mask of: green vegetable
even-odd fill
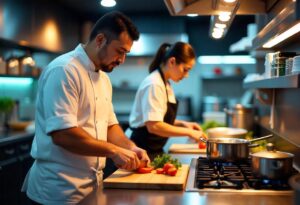
[[[152,162],[151,163],[151,164],[155,169],[160,168],[161,168],[165,165],[163,164],[169,163],[173,164],[177,169],[183,165],[177,160],[179,159],[175,159],[170,156],[171,155],[165,154],[160,155],[156,156]]]
[[[0,97],[0,112],[8,113],[11,112],[14,106],[14,103],[13,99],[12,99],[8,97]]]
[[[226,126],[222,123],[220,123],[216,121],[212,120],[213,121],[207,121],[201,125],[201,126],[203,130],[204,131],[205,131],[210,128],[219,127],[224,127]]]

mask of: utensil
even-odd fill
[[[214,138],[220,138],[218,137],[227,138],[245,138],[246,134],[247,134],[247,130],[240,128],[222,127],[215,127],[217,128],[213,128],[207,129],[207,134],[209,139]]]
[[[226,123],[228,127],[241,128],[243,128],[249,131],[253,130],[254,126],[254,107],[251,105],[247,105],[237,104],[231,109],[226,109],[225,107],[224,111],[226,114]]]
[[[248,159],[249,155],[249,147],[255,147],[259,145],[255,144],[250,144],[250,143],[272,137],[274,135],[268,135],[266,136],[250,140],[233,138],[217,138],[209,139],[207,140],[200,136],[200,140],[206,143],[207,158],[212,160],[219,161],[231,162],[235,161],[239,161]]]
[[[272,143],[268,143],[266,147],[267,147],[267,151],[263,151],[252,154],[251,153],[252,166],[252,170],[253,172],[257,177],[271,179],[276,179],[285,178],[290,176],[292,172],[292,168],[294,155],[290,153],[284,152],[276,151],[274,146]]]

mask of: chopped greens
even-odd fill
[[[183,165],[178,161],[180,160],[176,159],[175,159],[170,156],[171,155],[165,154],[160,155],[156,156],[152,162],[151,161],[151,165],[156,169],[157,168],[161,168],[165,165],[163,164],[169,163],[173,164],[177,169]]]

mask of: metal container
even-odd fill
[[[207,158],[211,160],[229,162],[240,161],[248,159],[249,155],[249,147],[254,147],[259,145],[256,144],[250,145],[250,143],[264,139],[272,137],[274,135],[269,135],[267,136],[258,138],[251,140],[232,138],[217,138],[209,139],[207,140],[201,137],[200,138],[201,141],[206,142],[206,144]]]
[[[222,127],[214,127],[216,128],[211,128],[206,130],[207,134],[209,139],[214,138],[220,138],[218,137],[227,138],[241,138],[241,139],[245,138],[246,134],[247,134],[247,130],[240,128]]]
[[[275,179],[286,178],[290,176],[292,172],[292,168],[294,155],[290,153],[277,151],[274,150],[274,146],[272,143],[268,143],[267,146],[267,151],[258,152],[253,154],[251,154],[252,162],[252,166],[253,172],[257,177],[269,179]]]
[[[228,127],[241,128],[245,129],[249,131],[253,130],[254,128],[254,123],[255,111],[253,106],[251,105],[245,105],[237,104],[231,109],[233,110],[229,110],[225,108],[224,110],[226,114],[226,123]]]
[[[293,176],[289,179],[289,185],[293,188],[294,192],[294,205],[299,205],[300,203],[300,174],[297,174]]]
[[[202,105],[202,112],[207,112],[222,111],[226,105],[226,101],[222,98],[215,96],[206,96],[203,98]]]

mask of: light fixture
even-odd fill
[[[188,17],[197,17],[199,15],[194,13],[192,14],[187,14]]]
[[[238,64],[255,64],[256,62],[255,58],[252,57],[248,55],[228,55],[226,56],[199,56],[198,58],[198,62],[201,64]]]
[[[210,29],[209,33],[212,38],[219,39],[225,36],[235,16],[240,4],[238,0],[214,0],[213,3],[213,9],[217,11],[215,12],[219,14],[211,16],[210,25]],[[222,29],[222,33],[221,30],[215,30],[217,29]]]
[[[116,5],[116,1],[114,0],[101,0],[100,4],[105,7],[114,7]]]
[[[294,35],[299,32],[300,32],[300,23],[298,23],[296,24],[284,32],[274,37],[267,42],[261,47],[265,48],[271,48],[288,38]]]
[[[1,87],[3,85],[10,85],[16,87],[14,86],[18,86],[31,85],[33,83],[33,79],[32,78],[24,77],[0,77],[0,83]]]

